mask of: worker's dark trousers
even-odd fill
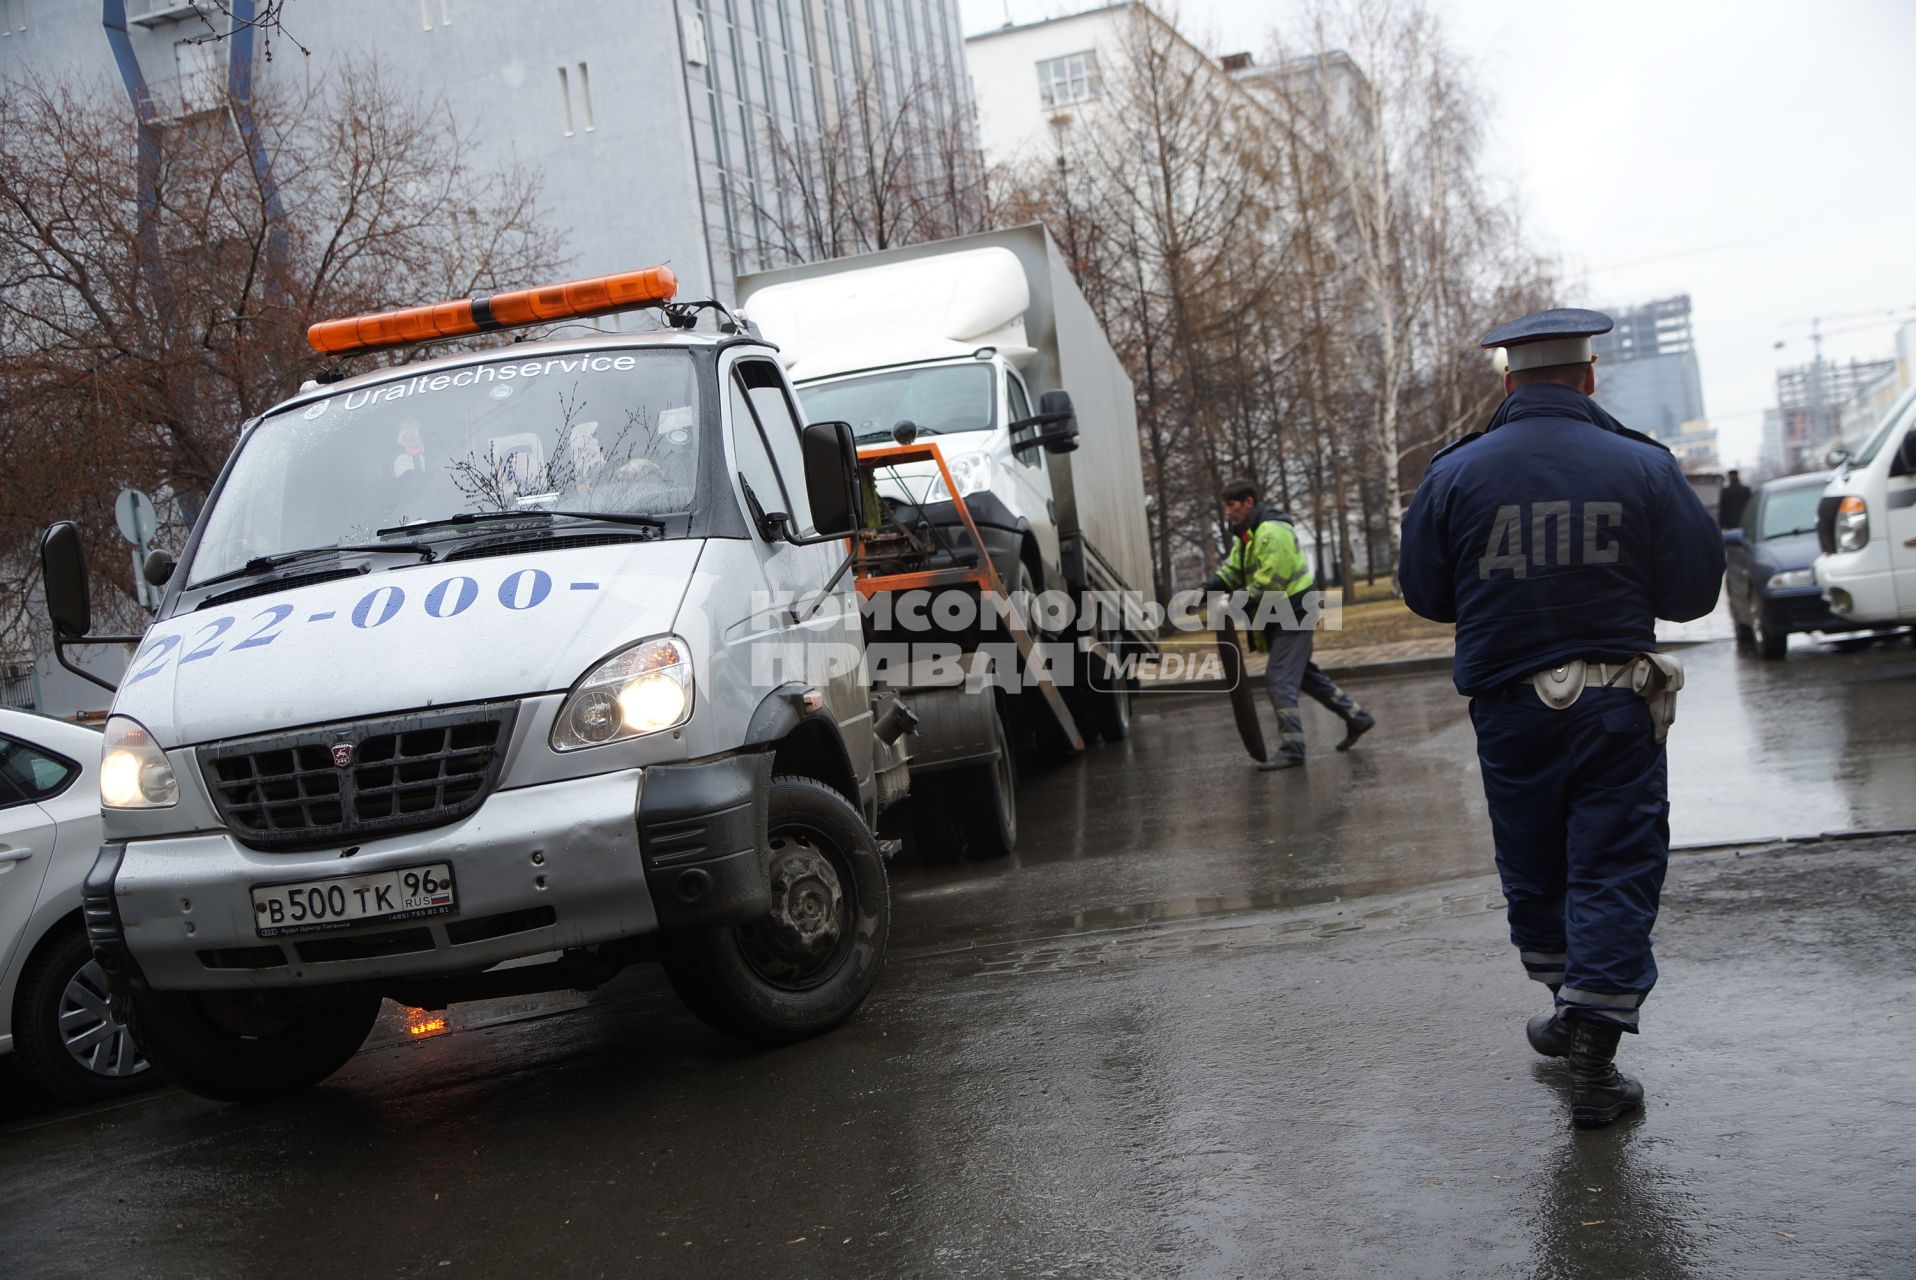
[[[1263,629],[1269,655],[1265,684],[1279,723],[1281,753],[1300,758],[1306,753],[1299,700],[1300,692],[1310,696],[1347,722],[1359,713],[1360,707],[1311,661],[1314,631],[1306,629],[1288,630],[1273,622]]]
[[[1560,711],[1547,707],[1529,686],[1519,684],[1470,703],[1512,940],[1531,979],[1562,986],[1556,1001],[1582,1016],[1637,1029],[1639,1007],[1657,980],[1650,938],[1668,859],[1667,765],[1644,701],[1627,689],[1587,688],[1573,706]]]

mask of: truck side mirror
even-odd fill
[[[1040,417],[1046,419],[1040,437],[1047,452],[1055,454],[1068,453],[1077,450],[1079,430],[1069,392],[1062,390],[1042,392],[1040,399]]]
[[[856,494],[853,480],[856,473],[856,448],[850,424],[840,421],[808,423],[801,432],[801,447],[805,482],[815,531],[818,535],[847,536],[858,527]]]
[[[90,601],[83,549],[77,525],[70,521],[59,521],[48,527],[43,536],[40,550],[47,607],[57,638],[76,639],[86,635],[90,629]]]

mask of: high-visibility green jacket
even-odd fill
[[[1270,512],[1260,504],[1254,507],[1246,524],[1233,530],[1233,539],[1222,564],[1206,585],[1215,589],[1246,590],[1253,603],[1267,591],[1278,590],[1291,597],[1315,585],[1307,560],[1299,548],[1294,527],[1287,518]]]

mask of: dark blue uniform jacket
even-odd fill
[[[1507,397],[1488,426],[1436,455],[1403,520],[1399,577],[1406,603],[1424,618],[1457,623],[1454,681],[1460,692],[1474,697],[1571,658],[1621,660],[1654,649],[1654,619],[1691,620],[1713,610],[1725,570],[1720,532],[1666,447],[1619,424],[1595,402],[1572,388],[1547,383],[1518,388]]]

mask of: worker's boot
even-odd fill
[[[1570,1059],[1573,1079],[1572,1120],[1577,1128],[1598,1128],[1610,1124],[1623,1112],[1641,1105],[1644,1096],[1641,1084],[1615,1069],[1613,1060],[1623,1029],[1614,1023],[1578,1018],[1571,1021]]]
[[[1346,721],[1346,733],[1342,740],[1336,745],[1335,750],[1342,752],[1349,750],[1363,734],[1375,727],[1376,722],[1375,717],[1368,712],[1360,709]]]
[[[1305,762],[1303,755],[1286,752],[1282,752],[1268,761],[1257,764],[1258,771],[1272,772],[1302,767]]]

